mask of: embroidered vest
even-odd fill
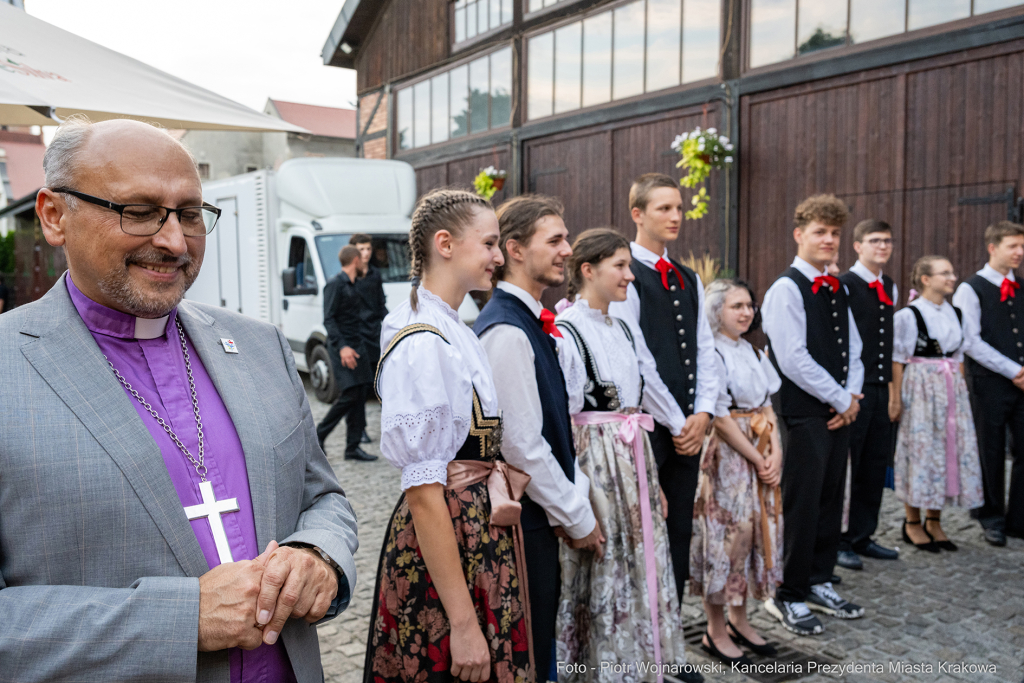
[[[848,272],[838,278],[849,289],[848,304],[863,342],[862,360],[865,373],[864,384],[887,384],[892,378],[893,320],[894,306],[885,304],[879,301],[877,292],[873,289],[856,273]],[[894,282],[883,273],[882,278],[883,288],[889,299],[894,301]]]

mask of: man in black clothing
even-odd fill
[[[356,289],[366,306],[359,312],[368,316],[363,322],[371,328],[370,334],[377,341],[373,347],[376,351],[372,358],[364,358],[363,361],[370,363],[375,369],[379,360],[379,344],[382,322],[388,312],[382,277],[378,268],[371,263],[373,251],[372,237],[364,233],[355,233],[350,239],[349,244],[358,248],[364,272],[355,282]],[[366,432],[365,400],[358,405],[353,407],[346,416],[346,426],[349,431],[359,429],[361,436],[360,443],[370,443],[371,440]],[[372,391],[366,395],[368,399],[373,396]]]
[[[342,419],[356,407],[364,405],[372,388],[376,366],[375,358],[379,358],[379,326],[375,337],[367,306],[357,290],[355,283],[359,275],[365,272],[358,248],[348,245],[341,250],[339,257],[342,268],[341,272],[327,283],[324,290],[324,324],[328,332],[328,350],[332,358],[339,360],[334,365],[336,380],[341,393],[317,428],[318,439],[322,448],[327,437]],[[358,447],[365,422],[365,416],[362,421],[347,424],[345,459],[350,460],[376,460],[376,456],[365,453]]]

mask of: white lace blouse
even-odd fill
[[[669,401],[659,400],[654,391],[644,391],[641,398],[641,371],[637,355],[619,320],[591,307],[585,299],[578,299],[576,303],[558,315],[555,322],[562,321],[571,323],[585,340],[594,357],[601,380],[615,384],[622,409],[640,407],[675,434],[684,427],[685,419],[677,403],[673,400]],[[574,414],[591,409],[585,402],[582,386],[567,386],[569,392],[570,413]],[[645,386],[653,382],[664,383],[656,374],[653,378],[644,375]],[[575,344],[571,343],[565,346],[578,354]],[[643,344],[643,339],[637,339],[636,344]],[[670,396],[666,387],[663,395]]]
[[[716,405],[716,415],[721,417],[728,416],[733,402],[741,411],[771,405],[770,396],[781,388],[781,379],[770,361],[765,354],[757,352],[749,342],[743,339],[735,341],[718,332],[715,336],[716,359],[720,390]]]
[[[957,349],[952,358],[959,362],[963,362],[966,344],[963,340],[963,332],[953,306],[946,300],[940,306],[922,297],[916,299],[908,305],[919,310],[927,328],[927,334],[938,342],[944,354]],[[909,358],[914,355],[918,333],[917,321],[913,313],[908,307],[900,310],[894,316],[893,362],[907,363]]]
[[[456,311],[421,285],[418,290],[418,311],[413,311],[408,300],[402,303],[383,320],[380,347],[385,350],[392,339],[402,328],[415,323],[424,323],[439,329],[449,343],[430,332],[417,333],[402,340],[385,360],[381,368],[378,388],[381,399],[381,451],[385,458],[402,471],[402,489],[433,483],[447,484],[447,464],[453,460],[467,437],[472,423],[473,391],[475,387],[484,416],[498,416],[498,402],[488,359],[476,335],[460,319]]]

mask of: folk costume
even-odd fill
[[[713,417],[718,393],[718,380],[715,374],[714,336],[704,313],[704,289],[700,280],[692,270],[669,258],[667,250],[659,256],[634,242],[630,244],[633,260],[630,267],[636,279],[628,287],[626,302],[612,302],[608,313],[627,322],[637,342],[637,354],[644,377],[648,378],[649,390],[659,394],[661,384],[667,388],[668,395],[658,400],[676,402],[684,417],[703,412]],[[700,455],[684,456],[676,453],[671,437],[681,432],[686,420],[678,424],[657,424],[650,440],[659,471],[659,478],[669,502],[667,523],[676,584],[680,599],[688,574],[693,518],[693,504],[699,473]],[[651,379],[655,375],[662,381],[656,385]]]
[[[592,307],[582,298],[555,318],[564,337],[573,340],[588,375],[584,386],[570,398],[574,440],[581,470],[590,480],[590,499],[606,539],[602,557],[561,545],[562,590],[558,618],[558,661],[585,664],[586,673],[561,673],[558,681],[631,681],[661,680],[655,673],[646,673],[635,666],[625,673],[602,667],[602,662],[643,662],[685,666],[684,642],[667,532],[660,497],[657,467],[647,434],[657,421],[677,425],[684,417],[667,392],[647,392],[637,356],[638,343],[625,323]],[[661,383],[656,374],[652,383]]]
[[[862,344],[844,286],[834,277],[798,257],[767,291],[762,309],[763,327],[770,341],[770,356],[782,379],[777,412],[785,424],[784,463],[781,482],[784,520],[784,557],[783,582],[775,593],[778,600],[803,604],[813,587],[830,582],[839,546],[850,427],[829,430],[826,423],[836,414],[848,410],[854,393],[860,393],[863,382]]]
[[[850,271],[838,277],[848,291],[848,304],[863,344],[861,359],[865,374],[858,418],[850,427],[850,501],[848,530],[842,534],[840,549],[855,552],[863,550],[870,543],[876,530],[886,476],[891,456],[894,425],[888,415],[889,385],[892,379],[893,323],[894,305],[898,298],[897,285],[884,273],[877,276],[858,260]]]
[[[969,508],[979,508],[984,500],[978,448],[967,386],[960,369],[964,354],[964,337],[960,321],[961,313],[947,302],[937,305],[925,298],[919,298],[896,314],[893,361],[905,364],[901,394],[903,409],[899,427],[895,464],[895,486],[897,497],[908,506],[937,511],[951,505]]]
[[[420,285],[416,312],[406,301],[384,319],[381,342],[384,347],[376,386],[382,401],[381,453],[402,471],[402,489],[436,483],[444,485],[467,584],[483,632],[491,650],[491,679],[497,683],[533,682],[529,640],[527,584],[523,569],[521,535],[518,529],[520,507],[516,501],[529,477],[505,464],[500,453],[502,425],[495,388],[487,358],[477,338],[444,301]],[[425,565],[406,497],[402,494],[388,526],[381,555],[371,617],[364,678],[367,683],[451,682],[450,623]]]
[[[503,454],[508,462],[531,476],[523,501],[522,523],[529,580],[534,649],[538,681],[556,680],[552,657],[561,583],[559,572],[559,543],[553,527],[561,527],[570,538],[584,538],[594,530],[596,522],[588,497],[589,479],[580,471],[573,444],[566,383],[582,386],[581,367],[576,367],[574,354],[564,352],[567,340],[558,336],[553,315],[526,291],[508,282],[499,282],[491,299],[483,309],[474,326],[487,356],[497,389],[497,398],[504,420]]]
[[[782,580],[783,524],[781,493],[779,487],[769,487],[758,479],[756,466],[718,436],[704,453],[694,512],[694,539],[691,545],[691,594],[701,597],[711,604],[741,606],[749,596],[760,601],[771,597]],[[770,442],[772,427],[764,409],[771,406],[771,396],[781,388],[781,379],[767,357],[757,351],[744,339],[735,341],[722,334],[716,334],[717,366],[721,387],[716,407],[716,416],[733,418],[750,441],[761,453],[765,452]]]
[[[1016,296],[1019,284],[1013,271],[1004,276],[988,264],[958,287],[952,303],[963,311],[963,326],[966,339],[966,371],[978,441],[985,497],[984,505],[974,513],[984,528],[997,530],[1013,536],[1024,537],[1024,393],[1011,382],[1024,364],[1024,315],[1024,299]],[[1006,428],[1011,432],[1013,462],[1008,502],[1005,493]]]

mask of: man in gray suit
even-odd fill
[[[165,132],[138,122],[71,120],[61,125],[44,159],[47,187],[38,194],[36,207],[47,242],[65,248],[70,269],[43,298],[0,317],[0,527],[0,680],[25,681],[294,681],[310,683],[323,681],[315,624],[344,610],[355,586],[356,523],[353,512],[316,439],[313,419],[286,340],[273,326],[218,308],[181,300],[202,265],[206,235],[216,223],[217,209],[204,204],[194,159]]]

